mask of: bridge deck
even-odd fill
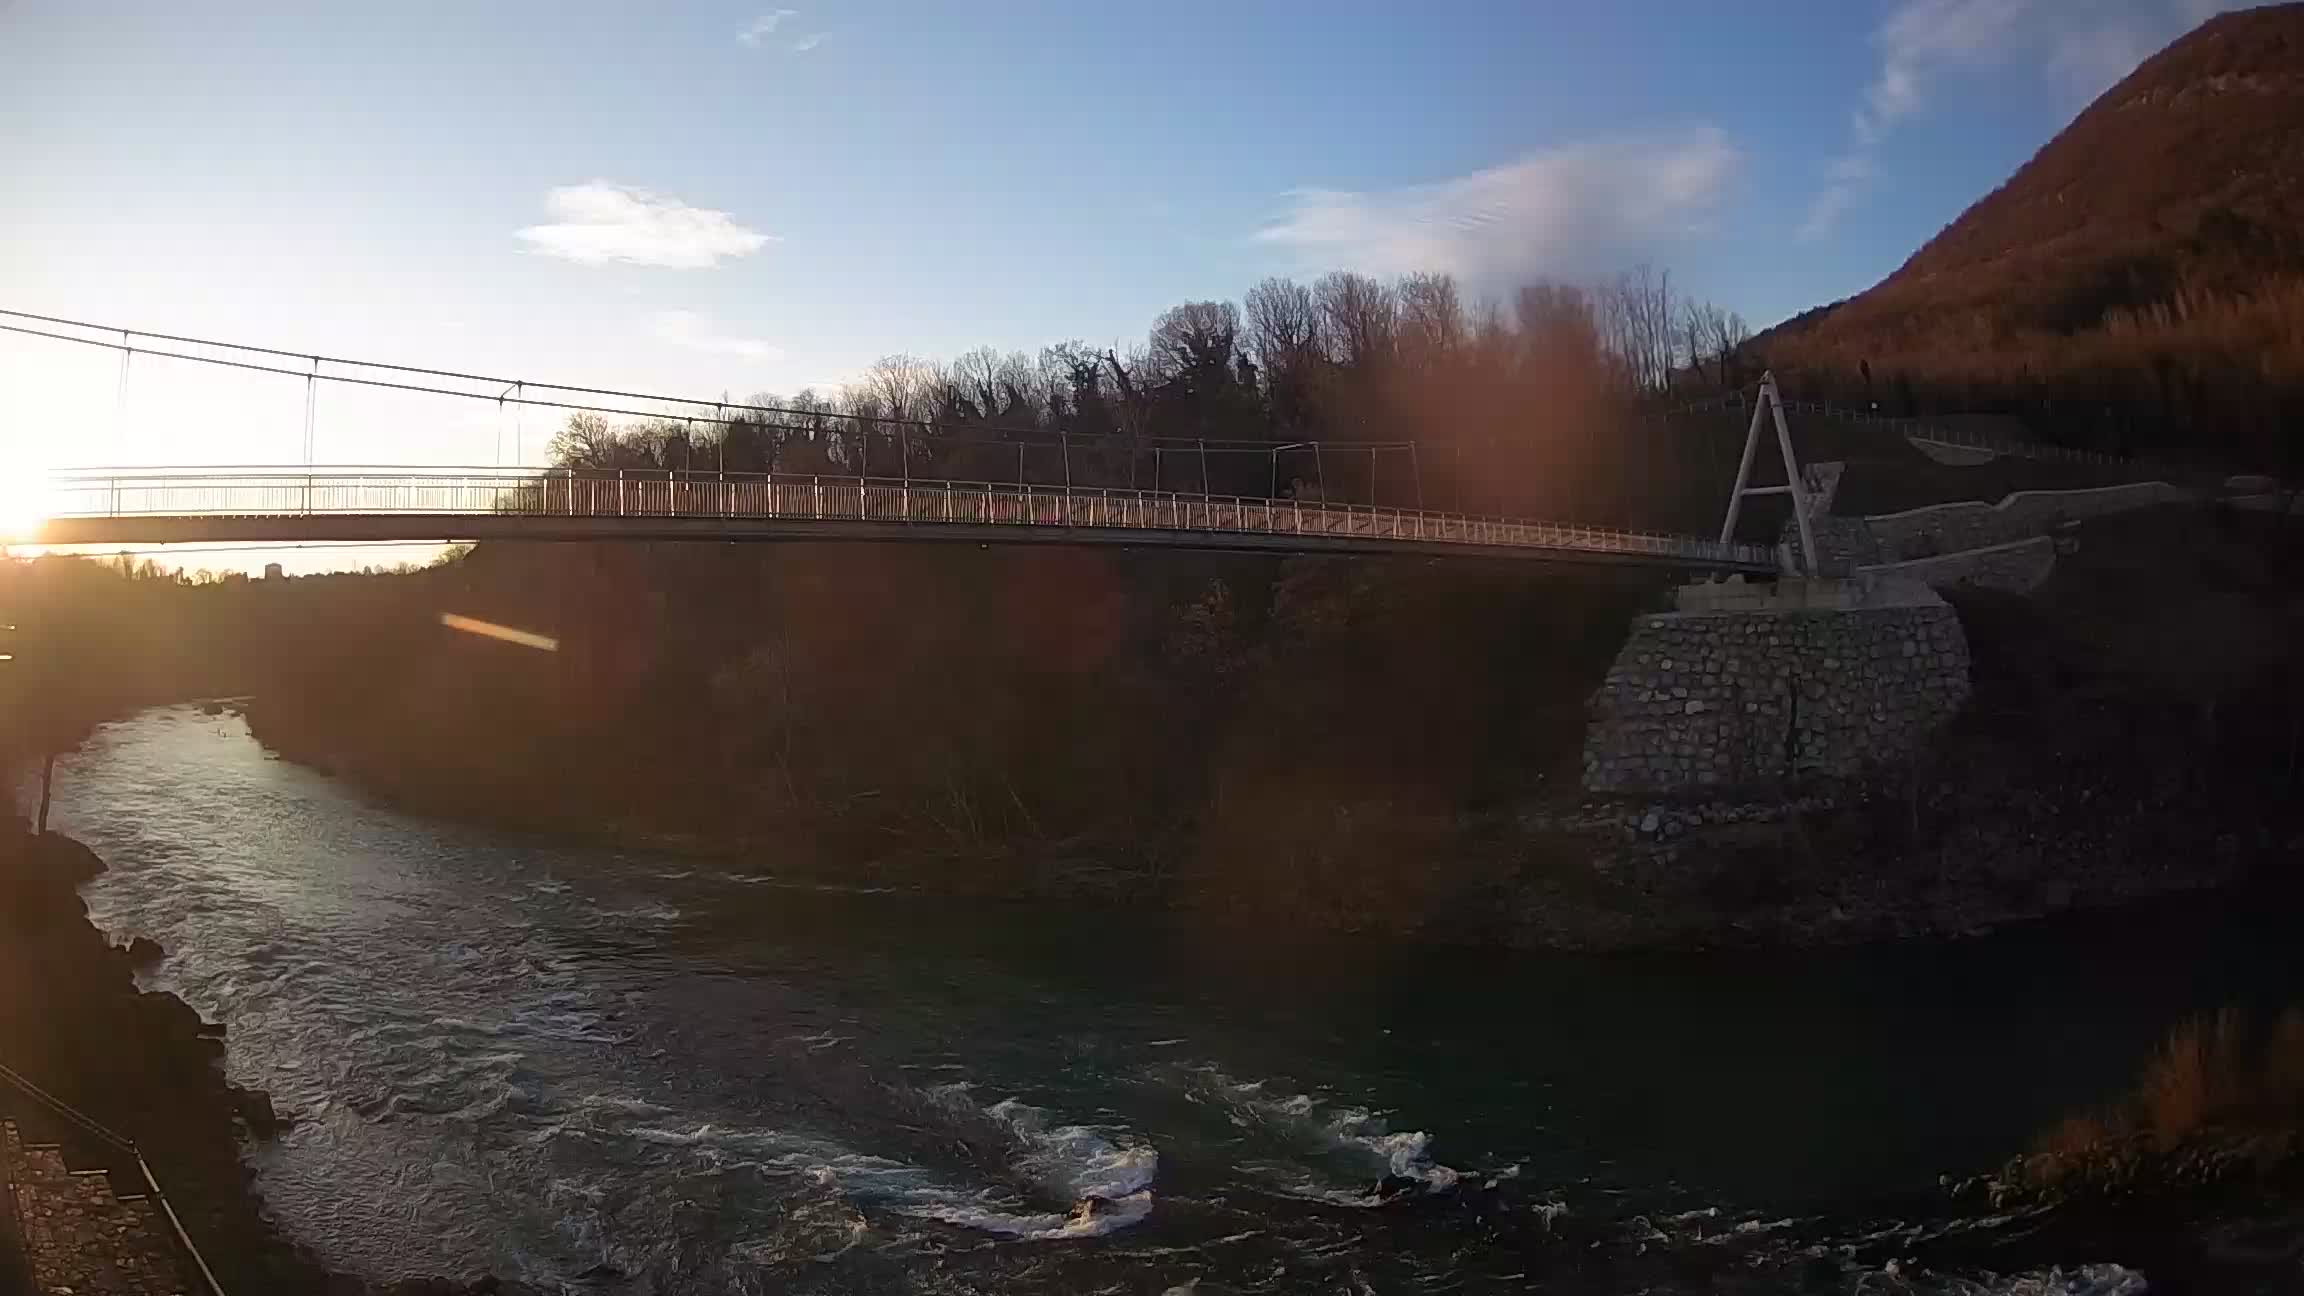
[[[49,519],[28,539],[45,544],[307,541],[584,540],[846,540],[1085,544],[1295,552],[1471,554],[1767,573],[1779,567],[1775,549],[1668,534],[1375,506],[1037,485],[664,473],[469,470],[455,472],[264,468],[68,474],[52,483]]]

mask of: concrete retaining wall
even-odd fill
[[[1937,463],[1949,466],[1976,466],[1993,462],[2001,456],[1997,450],[1979,446],[1962,445],[1915,435],[1907,436],[1908,443],[1925,456]]]
[[[2026,595],[2043,585],[2053,572],[2056,556],[2056,541],[2053,537],[2041,536],[2005,544],[1898,563],[1868,565],[1856,569],[1859,576],[1915,579],[1933,589],[1987,589]]]
[[[2190,501],[2193,494],[2167,482],[2146,482],[2080,490],[2016,492],[1995,504],[1965,502],[1936,505],[1899,513],[1868,516],[1863,520],[1879,549],[1879,562],[1894,563],[1993,546],[2044,535],[2064,523],[2160,504]]]
[[[1821,611],[1807,595],[1786,601],[1787,610],[1685,611],[1641,616],[1593,700],[1584,757],[1584,784],[1594,792],[1625,794],[1703,793],[1803,776],[1855,774],[1869,764],[1907,758],[1964,703],[1969,693],[1967,645],[1954,611],[1932,592],[1905,588],[1893,597],[1865,596],[1861,606]]]

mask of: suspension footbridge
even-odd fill
[[[232,543],[671,540],[700,541],[836,540],[1125,546],[1305,553],[1470,555],[1762,574],[1784,570],[1792,556],[1779,547],[1695,535],[1423,508],[1423,473],[1414,443],[1253,443],[1084,436],[671,397],[331,357],[0,310],[0,333],[118,352],[120,400],[125,403],[132,361],[163,360],[271,376],[304,385],[304,451],[311,456],[316,394],[325,384],[662,421],[717,432],[722,464],[704,468],[375,466],[306,464],[77,469],[48,474],[11,541],[61,546]],[[740,427],[801,447],[822,471],[735,471],[725,466],[727,440]],[[1176,457],[1197,465],[1197,490],[1139,489],[1075,480],[1125,454],[1129,478],[1147,453],[1155,480]],[[1014,480],[963,480],[935,474],[940,458],[971,446],[1014,466]],[[1211,458],[1255,461],[1227,476],[1271,485],[1269,495],[1215,491]],[[1403,463],[1408,506],[1378,500],[1379,463],[1386,454]],[[1338,500],[1339,465],[1365,463],[1365,503]],[[1281,491],[1283,456],[1314,471]]]

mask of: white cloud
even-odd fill
[[[772,240],[769,235],[741,226],[726,212],[688,206],[673,198],[600,180],[549,190],[544,201],[552,223],[523,228],[516,235],[540,253],[590,265],[617,263],[670,268],[708,268],[724,259],[751,255]]]
[[[1386,275],[1430,270],[1451,272],[1473,283],[1506,282],[1544,273],[1580,273],[1705,229],[1733,179],[1741,157],[1722,130],[1706,125],[1683,133],[1594,141],[1557,149],[1439,183],[1372,192],[1308,189],[1292,192],[1290,214],[1257,234],[1258,240],[1293,247],[1312,265]]]
[[[1811,200],[1806,216],[1797,231],[1797,237],[1804,241],[1813,241],[1827,236],[1836,228],[1840,220],[1855,203],[1861,186],[1858,181],[1836,181],[1822,190]]]
[[[763,340],[722,332],[709,317],[687,309],[659,311],[649,319],[649,331],[657,340],[673,345],[710,354],[727,355],[750,359],[766,359],[781,355],[780,349]]]
[[[2044,58],[2051,78],[2078,106],[2111,86],[2159,47],[2216,13],[2244,6],[2256,0],[2092,0],[2086,7],[2063,0],[1903,0],[1873,36],[1880,64],[1852,118],[1850,150],[1827,164],[1825,185],[1812,201],[1798,235],[1805,240],[1828,236],[1863,196],[1878,172],[1878,155],[1893,127],[1926,111],[1934,85],[1950,72],[2022,55]]]
[[[1924,105],[1928,81],[1942,66],[1973,61],[2007,51],[2019,23],[2038,0],[1906,0],[1876,33],[1875,42],[1881,52],[1881,69],[1866,93],[1866,112],[1873,130],[1881,131],[1919,112]]]
[[[737,33],[736,40],[747,47],[757,47],[778,29],[786,19],[796,16],[797,11],[789,9],[776,9],[762,14]]]
[[[762,14],[737,33],[737,41],[746,47],[758,48],[766,44],[790,19],[798,16],[798,11],[791,9],[775,9]],[[832,34],[828,31],[816,31],[781,44],[782,49],[795,54],[807,53],[817,48]]]

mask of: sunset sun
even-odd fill
[[[0,463],[0,542],[23,543],[36,539],[40,526],[55,512],[56,502],[49,475],[45,469],[19,460],[11,459]]]

